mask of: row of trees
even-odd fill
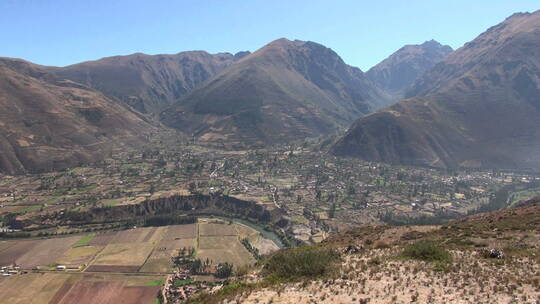
[[[195,253],[195,248],[185,248],[185,247],[179,250],[178,255],[172,257],[173,265],[177,268],[181,268],[187,270],[193,274],[210,274],[212,267],[212,261],[208,259],[204,260],[194,257]],[[215,276],[219,278],[226,278],[232,276],[234,267],[233,264],[225,262],[217,264],[215,270]]]

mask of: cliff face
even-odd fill
[[[128,205],[122,205],[111,207],[95,208],[85,212],[67,213],[64,217],[56,215],[46,217],[45,222],[59,219],[60,222],[74,224],[79,223],[102,222],[108,222],[111,218],[115,221],[122,221],[138,219],[143,219],[147,216],[170,214],[195,215],[217,215],[250,219],[263,224],[285,224],[282,217],[285,213],[280,209],[269,210],[253,202],[237,199],[233,197],[218,195],[189,195],[187,196],[175,195],[173,196],[144,201],[138,204]]]

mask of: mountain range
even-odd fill
[[[110,57],[63,67],[40,66],[20,59],[0,58],[0,152],[0,172],[13,173],[58,169],[101,159],[112,142],[121,146],[145,141],[146,133],[159,128],[174,128],[198,140],[231,148],[263,147],[347,130],[344,136],[336,140],[329,151],[336,155],[397,164],[446,167],[540,168],[540,12],[513,15],[455,51],[433,40],[421,44],[404,46],[365,73],[347,64],[331,49],[311,41],[278,39],[253,52],[209,54],[203,51],[192,51],[169,55],[136,54]]]
[[[406,93],[408,97],[387,108],[357,120],[345,135],[331,148],[335,155],[358,157],[369,160],[400,164],[442,167],[540,168],[540,11],[533,13],[516,14],[490,29],[452,53],[419,78]]]

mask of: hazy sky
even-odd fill
[[[405,44],[416,44],[432,39],[457,48],[515,12],[534,11],[540,8],[540,0],[530,0],[326,0],[179,0],[175,1],[153,0],[0,0],[0,56],[23,58],[39,64],[60,66],[113,55],[141,52],[150,54],[173,53],[189,50],[205,50],[211,52],[235,52],[243,50],[254,51],[269,42],[281,37],[319,42],[337,52],[347,63],[365,70],[377,63]]]

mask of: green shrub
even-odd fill
[[[163,286],[165,284],[165,280],[163,279],[156,279],[158,280],[153,280],[145,282],[144,285],[145,286],[154,287],[159,286]]]
[[[88,246],[93,239],[95,238],[95,234],[89,234],[82,237],[82,238],[77,241],[73,247],[79,247]]]
[[[439,262],[435,264],[432,269],[435,271],[440,272],[447,272],[451,269],[450,268],[448,263],[443,263]]]
[[[264,263],[264,268],[268,278],[271,280],[293,280],[305,278],[311,278],[318,277],[329,274],[336,266],[339,256],[336,252],[331,249],[319,246],[307,246],[303,247],[298,247],[280,251],[269,257]]]
[[[433,262],[447,262],[451,260],[450,253],[445,249],[435,242],[431,241],[419,241],[415,243],[410,245],[405,248],[403,252],[403,256],[414,259]]]

